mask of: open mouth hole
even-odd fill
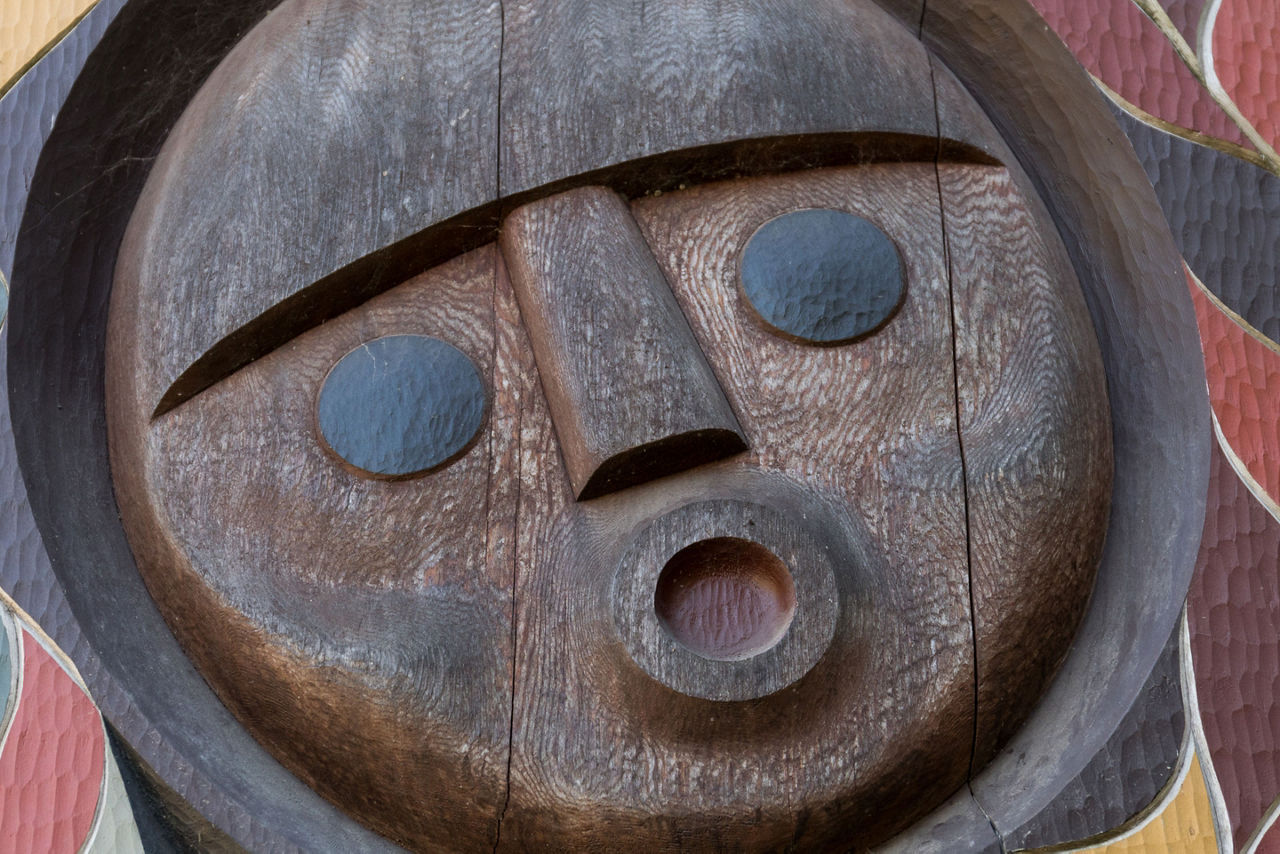
[[[654,606],[660,622],[673,639],[700,657],[721,661],[735,661],[749,658],[773,648],[782,638],[794,617],[796,605],[794,582],[786,564],[765,547],[743,538],[719,537],[698,541],[676,552],[662,568],[655,591]]]

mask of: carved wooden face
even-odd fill
[[[846,164],[796,170],[785,153],[814,143],[798,136],[744,169],[704,168],[686,157],[537,178],[516,131],[499,204],[479,154],[448,148],[470,111],[462,94],[436,117],[434,172],[416,177],[414,115],[382,108],[389,127],[356,132],[263,123],[315,44],[341,38],[355,72],[302,99],[339,127],[370,87],[399,98],[415,80],[387,82],[359,62],[390,68],[415,12],[365,9],[316,35],[305,28],[322,3],[291,2],[265,21],[214,75],[170,139],[136,212],[117,267],[108,358],[112,454],[122,515],[146,583],[195,665],[244,725],[294,772],[362,822],[414,848],[491,846],[497,839],[575,847],[629,838],[638,844],[751,845],[881,839],[945,799],[1017,728],[1062,656],[1086,601],[1102,540],[1111,476],[1106,396],[1092,327],[1060,241],[1016,170],[976,151],[937,162],[865,162],[865,134]],[[917,84],[930,73],[922,48],[867,9],[812,5],[792,16],[854,27],[855,42]],[[488,41],[472,32],[434,69],[467,94]],[[899,119],[863,109],[876,149],[913,154]],[[519,126],[520,82],[498,120],[494,104],[478,129]],[[333,159],[304,167],[299,132]],[[522,6],[508,20],[536,32],[542,20]],[[384,52],[351,48],[372,31]]]

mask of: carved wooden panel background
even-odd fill
[[[387,554],[368,556],[368,565],[387,567],[379,582],[395,587],[392,553],[452,547],[416,541],[395,512],[421,516],[433,506],[453,506],[457,495],[468,494],[486,507],[486,532],[470,559],[458,554],[459,565],[484,566],[484,573],[430,581],[464,587],[475,610],[442,621],[440,641],[421,638],[421,651],[450,643],[489,650],[468,658],[474,697],[458,701],[457,717],[471,733],[474,777],[445,780],[382,778],[366,757],[352,756],[339,773],[331,758],[295,756],[288,767],[331,799],[383,797],[377,792],[453,790],[468,810],[479,806],[494,818],[449,829],[447,842],[438,826],[407,831],[394,818],[374,827],[416,847],[511,847],[530,840],[571,838],[614,845],[617,837],[601,835],[597,812],[567,811],[562,824],[547,825],[546,805],[573,802],[585,791],[621,792],[618,781],[635,774],[653,782],[642,789],[653,805],[678,800],[708,817],[684,826],[683,846],[715,847],[718,809],[714,787],[674,783],[664,768],[706,766],[704,759],[685,766],[660,750],[646,753],[652,739],[674,738],[675,745],[700,713],[691,682],[663,714],[647,720],[639,741],[628,742],[620,718],[608,711],[624,707],[631,696],[644,697],[652,674],[692,671],[663,661],[660,649],[650,655],[609,651],[598,628],[571,632],[571,624],[602,625],[616,617],[595,609],[588,566],[548,521],[555,514],[576,518],[574,534],[600,552],[631,523],[619,497],[596,499],[598,511],[577,514],[574,501],[608,454],[581,465],[567,458],[568,474],[531,464],[532,459],[559,459],[567,429],[553,399],[542,401],[548,378],[537,378],[553,358],[537,340],[529,344],[534,268],[511,270],[513,256],[532,257],[534,243],[583,238],[528,228],[503,230],[501,248],[486,245],[498,235],[502,205],[485,207],[496,195],[524,193],[519,203],[572,188],[558,180],[581,173],[580,185],[603,182],[626,196],[643,196],[637,172],[625,164],[652,154],[689,146],[674,107],[681,98],[693,99],[744,73],[714,65],[700,69],[706,80],[695,85],[665,77],[663,42],[648,43],[645,30],[623,15],[602,12],[602,4],[561,4],[548,18],[531,3],[475,3],[474,15],[448,3],[460,29],[511,31],[503,73],[519,82],[521,69],[546,62],[570,80],[584,68],[605,78],[630,73],[615,47],[619,42],[637,45],[639,79],[652,82],[653,90],[599,89],[647,112],[642,131],[630,137],[578,133],[618,107],[568,99],[553,112],[573,145],[556,151],[537,147],[533,130],[544,115],[535,90],[522,90],[517,81],[501,97],[501,120],[485,125],[486,107],[444,105],[435,126],[502,141],[500,158],[474,161],[476,181],[462,183],[485,188],[475,200],[423,199],[418,206],[428,221],[477,210],[421,236],[421,226],[407,220],[387,226],[398,213],[363,217],[359,211],[395,204],[391,193],[353,207],[344,232],[350,239],[321,244],[302,272],[287,267],[295,236],[276,244],[275,254],[241,253],[241,261],[278,271],[280,293],[248,308],[242,299],[213,300],[207,328],[182,321],[164,328],[177,344],[155,357],[135,356],[137,368],[127,379],[140,389],[136,412],[166,411],[187,397],[203,393],[184,408],[173,410],[151,440],[173,451],[176,462],[166,476],[191,489],[174,518],[176,531],[154,540],[157,553],[194,538],[180,529],[236,530],[245,507],[257,507],[258,522],[296,533],[296,544],[284,537],[273,560],[286,567],[297,553],[334,554],[369,536],[337,503],[314,530],[288,502],[297,498],[258,489],[248,453],[264,452],[284,469],[321,470],[333,460],[298,436],[309,435],[312,406],[300,389],[318,385],[341,354],[379,335],[425,334],[450,340],[477,367],[490,395],[475,446],[426,493],[414,486],[426,481],[369,481],[336,494],[335,502],[385,502],[370,516]],[[1204,433],[1210,459],[1204,537],[1188,583],[1175,581],[1162,591],[1172,601],[1187,593],[1185,622],[1145,633],[1126,649],[1112,682],[1094,686],[1100,697],[1129,697],[1068,716],[1075,730],[1043,709],[1008,715],[1019,702],[1031,704],[1057,661],[1018,657],[1039,627],[1003,622],[1004,603],[979,572],[985,554],[998,566],[1007,540],[997,535],[1005,524],[1042,532],[1023,541],[1039,544],[1044,555],[1090,549],[1065,533],[1097,526],[1109,491],[1084,472],[1055,482],[1062,497],[1090,496],[1076,504],[1080,518],[1073,522],[1037,516],[1006,495],[1008,460],[998,438],[1005,428],[983,412],[981,380],[970,408],[962,374],[951,379],[953,429],[959,424],[969,474],[929,483],[944,512],[947,491],[967,483],[970,542],[952,545],[974,564],[971,594],[958,575],[938,588],[952,605],[926,608],[931,618],[949,611],[961,621],[937,634],[951,639],[924,659],[937,668],[1013,669],[1026,686],[1002,694],[980,678],[976,720],[959,699],[948,707],[941,691],[934,700],[900,700],[916,717],[885,717],[885,726],[909,727],[940,714],[931,725],[935,753],[921,758],[935,770],[911,784],[913,803],[901,792],[864,801],[866,809],[908,822],[920,819],[885,850],[1026,850],[1090,840],[1080,851],[1280,851],[1280,832],[1273,826],[1280,810],[1280,730],[1276,729],[1280,588],[1280,25],[1266,0],[1032,0],[1037,9],[1110,99],[1114,116],[1135,150],[1178,251],[1186,259],[1185,291],[1169,295],[1170,304],[1189,295],[1202,345],[1213,423]],[[760,162],[833,166],[882,156],[885,150],[913,151],[918,158],[923,137],[936,148],[939,134],[957,142],[948,158],[1010,162],[1005,144],[965,112],[974,108],[956,95],[948,65],[965,81],[1026,165],[1053,148],[1054,111],[1087,115],[1101,127],[1108,120],[1059,81],[1069,77],[1064,55],[1046,34],[1034,35],[1034,17],[1021,2],[926,3],[886,0],[881,4],[925,43],[939,58],[928,59],[929,73],[894,85],[900,91],[920,87],[918,103],[935,101],[923,93],[938,92],[935,109],[899,109],[891,135],[859,141],[853,150],[822,135],[831,129],[831,112],[843,107],[802,108],[755,129],[762,137],[790,130],[809,135],[781,156],[761,146],[727,148],[695,164],[670,159],[649,167],[653,198],[636,198],[627,216],[652,252],[657,278],[668,281],[695,341],[705,355],[711,379],[681,379],[691,395],[712,399],[709,389],[723,391],[728,409],[708,410],[704,422],[744,445],[750,460],[777,465],[784,472],[827,479],[857,506],[887,506],[899,473],[877,474],[869,459],[840,458],[841,447],[832,446],[831,462],[816,463],[822,447],[787,450],[789,438],[816,428],[784,416],[770,427],[770,412],[791,413],[803,402],[812,412],[863,412],[869,424],[894,409],[894,400],[859,396],[841,399],[836,389],[802,379],[813,366],[788,365],[788,383],[773,382],[758,361],[778,346],[755,326],[717,327],[744,307],[718,291],[684,288],[690,277],[714,281],[735,238],[722,237],[706,206],[731,219],[789,190],[771,177],[686,189],[671,175],[696,174],[696,183],[769,171]],[[78,795],[40,798],[40,809],[22,807],[23,799],[1,798],[0,833],[46,834],[50,840],[94,835],[93,848],[167,850],[177,839],[203,834],[203,846],[245,846],[254,851],[314,846],[317,839],[355,850],[374,849],[384,844],[327,806],[289,775],[281,773],[264,753],[241,764],[239,774],[230,774],[195,761],[203,726],[227,733],[230,750],[255,750],[228,715],[162,711],[140,695],[118,660],[119,650],[103,644],[105,626],[123,613],[142,613],[146,592],[95,593],[88,597],[55,575],[70,560],[97,565],[98,559],[128,551],[123,539],[70,552],[52,541],[75,539],[71,528],[48,527],[58,512],[33,478],[32,459],[42,459],[51,471],[85,471],[83,495],[66,499],[74,507],[109,504],[105,446],[79,457],[81,447],[96,447],[91,431],[57,438],[53,457],[32,453],[31,420],[18,412],[18,451],[5,406],[1,417],[7,439],[0,444],[0,483],[5,483],[5,532],[0,582],[76,660],[110,721],[133,747],[118,745],[137,818],[135,828],[117,799],[83,827],[87,799],[120,797],[108,738],[72,752],[75,766],[56,775]],[[9,145],[0,153],[0,276],[12,279],[15,245],[24,212],[26,271],[40,258],[66,257],[86,280],[110,278],[115,245],[98,250],[48,229],[49,216],[67,217],[119,239],[145,175],[167,131],[217,61],[274,3],[232,3],[213,11],[200,3],[105,0],[0,97],[0,127]],[[980,365],[991,342],[1006,334],[1010,351],[1007,382],[1021,383],[1019,370],[1031,378],[1056,375],[1053,357],[1016,327],[965,339],[965,313],[989,318],[999,305],[985,305],[979,287],[970,294],[956,272],[971,270],[964,223],[986,215],[984,198],[1009,196],[999,177],[983,162],[939,170],[934,189],[942,194],[938,220],[947,223],[946,258],[940,253],[933,263],[952,271],[948,312],[954,315],[957,365],[963,370],[967,346]],[[255,618],[275,624],[291,621],[310,659],[375,658],[405,641],[369,633],[353,622],[350,635],[360,642],[344,650],[325,649],[309,618],[278,605],[293,596],[320,603],[317,611],[337,620],[361,621],[349,600],[324,591],[343,575],[328,577],[324,562],[306,579],[280,574],[220,578],[217,596],[190,608],[224,608],[223,601],[262,603]],[[1045,253],[1044,269],[1075,265],[1097,324],[1107,308],[1098,308],[1090,282],[1125,252],[1106,237],[1084,240],[1061,217],[1084,193],[1053,183],[1039,167],[1028,165],[1029,179],[1015,175],[1014,185],[1046,199],[1072,257],[1057,247],[1036,250]],[[895,366],[915,361],[922,377],[950,375],[943,362],[927,367],[928,347],[916,354],[897,340],[929,333],[914,313],[924,295],[908,288],[907,301],[879,336],[845,351],[816,349],[809,354],[822,371],[849,370],[837,367],[841,354],[865,361],[880,343]],[[761,761],[743,792],[764,797],[771,781],[805,768],[817,780],[828,763],[852,762],[858,781],[885,762],[876,746],[844,752],[837,746],[841,724],[831,721],[831,742],[803,761]],[[812,818],[803,827],[786,827],[788,819],[761,815],[747,845],[780,845],[785,838],[839,848],[841,842],[875,837],[874,823],[862,822],[866,836],[843,836],[839,820]],[[296,739],[294,731],[270,735],[280,703],[294,703],[297,697],[251,691],[219,694],[260,739]],[[386,730],[375,703],[366,713],[333,701],[315,681],[317,702],[341,706],[345,714],[311,721],[338,743]],[[827,57],[822,74],[843,73],[839,36],[821,24],[806,27],[831,10],[811,4],[784,30]],[[0,383],[23,399],[35,394],[28,367],[37,348],[18,331],[3,330],[4,359],[18,358]],[[1020,784],[998,747],[1026,713],[1031,721],[1024,733],[1040,733],[1038,741],[1014,741],[1012,749],[1051,765],[1039,777],[1052,783]],[[187,629],[186,650],[206,671],[230,674],[217,685],[235,684],[243,666],[217,651],[231,637],[193,640],[202,630]],[[910,650],[923,634],[879,616],[860,626],[857,637],[901,637],[898,645],[885,643],[881,651],[887,668],[893,655],[915,660]],[[731,462],[714,462],[740,446],[699,447],[694,489],[722,489],[733,478]],[[636,655],[648,674],[631,683],[621,677],[602,691],[589,688],[591,675],[614,655]],[[1146,245],[1164,263],[1166,225],[1144,214],[1124,218],[1129,246]],[[548,565],[568,564],[581,580],[578,598],[561,596],[560,577],[548,571],[514,571],[526,542]],[[733,720],[744,745],[767,744],[765,728],[782,726],[767,702]],[[40,750],[19,761],[14,744],[0,741],[0,788],[39,772]],[[965,48],[1013,31],[1026,49],[989,60],[990,67],[979,71]],[[6,6],[0,37],[16,45],[44,26],[52,34],[65,25],[52,8],[42,22],[27,15],[14,27]],[[1095,592],[1082,636],[1113,637],[1095,630],[1100,619],[1111,627],[1124,622],[1122,609],[1107,612],[1108,574]],[[497,53],[472,52],[446,65],[467,83],[468,98],[486,104],[476,71]],[[1097,400],[1065,383],[1051,394],[1059,416],[1077,416]],[[1101,333],[1113,403],[1142,389],[1124,390],[1108,341],[1126,337],[1119,325]],[[21,643],[0,660],[0,684],[36,659],[15,651],[36,635],[6,624]],[[1047,83],[1021,82],[1026,93],[989,87],[1006,69],[1019,77],[1031,64],[1041,67]],[[117,20],[51,136],[52,120],[110,21]],[[1116,449],[1119,476],[1115,498],[1125,509],[1144,499],[1125,492],[1125,462],[1133,456],[1122,434]],[[900,580],[869,579],[862,607],[890,595],[910,599]],[[77,374],[59,376],[56,391],[47,394],[49,408],[81,400]],[[894,555],[923,546],[890,522],[871,539],[892,542]],[[739,127],[760,119],[732,110],[704,114],[705,127]],[[666,39],[700,38],[698,16],[646,27],[668,27]],[[1070,657],[1057,686],[1087,684],[1087,656]],[[735,498],[771,496],[783,504],[796,499],[775,483],[763,479]],[[1080,576],[1055,576],[1060,588],[1044,597],[1072,601],[1089,581]],[[556,721],[576,721],[570,729],[603,752],[571,746],[556,735]],[[83,354],[66,364],[101,364],[102,338],[85,337]],[[171,603],[205,595],[192,586],[173,585],[152,595]],[[1117,431],[1134,430],[1134,446],[1141,444],[1143,423],[1120,403]],[[932,790],[940,798],[959,786],[961,791],[929,817],[919,793]],[[80,723],[57,724],[48,737],[83,738],[77,726],[93,731],[80,708]],[[1179,453],[1153,428],[1147,438],[1156,460]],[[1063,753],[1053,740],[1094,746],[1067,762],[1045,759]],[[1179,366],[1166,372],[1170,387],[1188,387],[1200,382]],[[418,308],[443,305],[430,329],[409,319]],[[1169,518],[1179,496],[1160,496],[1148,518]],[[1007,233],[1008,252],[1025,252],[1028,238],[1016,226]],[[787,51],[788,44],[746,37],[756,52]],[[971,607],[976,621],[978,659],[965,645]],[[563,778],[547,775],[544,760],[551,753],[563,759]],[[281,671],[311,666],[306,659],[276,659],[269,666]],[[16,314],[39,303],[14,284]],[[184,661],[177,647],[155,649],[155,662]],[[287,314],[267,312],[282,296],[299,292]],[[946,759],[948,739],[965,743],[963,761]],[[105,312],[105,302],[88,293],[81,313]],[[422,731],[424,750],[455,735]],[[1081,155],[1069,146],[1052,158],[1059,168]],[[881,96],[844,90],[860,109]],[[1069,352],[1082,331],[1068,326],[1059,330]],[[1134,192],[1142,172],[1113,172]],[[1029,483],[1057,474],[1030,467],[1021,472]],[[161,56],[144,37],[149,32],[174,50]],[[269,805],[269,792],[289,792],[290,806]],[[84,766],[94,752],[106,755],[105,771]],[[648,470],[647,463],[626,462],[624,479]],[[264,424],[296,424],[297,432],[264,432]],[[410,187],[402,173],[384,175],[386,185]],[[183,215],[167,210],[160,227],[181,223]],[[369,815],[394,814],[397,807],[372,804]],[[555,34],[567,27],[580,37],[557,43]],[[557,164],[555,154],[573,153],[573,168]],[[838,196],[842,205],[858,193],[843,184]],[[680,433],[651,411],[656,429]],[[731,690],[704,675],[704,690]],[[81,134],[96,141],[92,147],[67,142]],[[31,850],[55,850],[32,834]],[[204,480],[184,482],[182,472],[204,472]],[[1005,655],[984,659],[984,650],[1005,646]],[[1104,157],[1095,161],[1100,176],[1114,165]],[[643,503],[659,493],[634,486]],[[893,459],[892,442],[871,443]],[[633,448],[640,440],[626,435],[615,442]],[[37,181],[37,158],[51,140]],[[591,422],[616,435],[607,418]],[[53,687],[41,695],[47,703],[57,702]],[[181,677],[203,688],[194,670]],[[1048,695],[1065,710],[1062,690]],[[235,775],[250,781],[247,789],[229,781]],[[1184,542],[1192,525],[1175,526]],[[191,303],[187,298],[175,301],[175,314]],[[1121,549],[1115,527],[1108,548]],[[401,586],[421,584],[425,578],[401,579]],[[862,720],[877,713],[870,707],[856,713]],[[394,703],[418,702],[414,691]],[[672,517],[672,531],[691,523]],[[984,465],[1001,475],[984,480]],[[576,355],[565,374],[577,376]],[[23,47],[24,54],[37,55],[41,46]],[[1052,298],[1039,310],[1053,316]],[[387,243],[399,247],[395,252],[378,254]],[[412,24],[396,31],[413,38]],[[996,760],[985,774],[979,773],[990,757]],[[181,798],[202,805],[192,812]],[[646,644],[641,626],[634,644]],[[494,474],[518,472],[514,481]],[[133,92],[132,80],[149,81]],[[875,17],[877,27],[897,26]],[[339,98],[345,78],[335,78]],[[1105,444],[1105,435],[1095,435],[1093,444]]]

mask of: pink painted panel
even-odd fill
[[[1280,573],[1280,525],[1242,484],[1215,443],[1212,460],[1205,526],[1198,563],[1188,596],[1188,614],[1192,656],[1203,730],[1231,822],[1237,849],[1257,827],[1263,811],[1280,793]]]
[[[1174,53],[1166,37],[1131,0],[1031,0],[1034,6],[1088,70],[1127,100],[1148,113],[1173,124],[1246,146],[1246,139]]]
[[[1255,854],[1280,854],[1280,821],[1271,826],[1263,836],[1257,848]]]
[[[1211,403],[1223,433],[1251,476],[1274,500],[1280,496],[1280,354],[1249,333],[1223,311],[1192,281],[1191,290],[1201,336]]]
[[[1222,0],[1212,36],[1215,68],[1223,88],[1266,141],[1274,147],[1280,144],[1280,5],[1274,0]]]
[[[0,842],[8,851],[76,854],[92,827],[104,773],[105,749],[103,726],[96,707],[74,681],[28,632],[23,631],[23,684],[13,726],[0,757]]]

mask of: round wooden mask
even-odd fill
[[[361,823],[412,849],[549,848],[859,846],[884,840],[948,798],[1022,726],[1066,652],[1088,600],[1107,528],[1113,466],[1108,395],[1097,335],[1066,249],[1026,176],[980,108],[914,36],[870,3],[598,4],[393,3],[286,0],[226,56],[173,129],[137,203],[116,264],[108,334],[106,399],[117,500],[139,571],[186,654],[244,727],[290,770]]]

